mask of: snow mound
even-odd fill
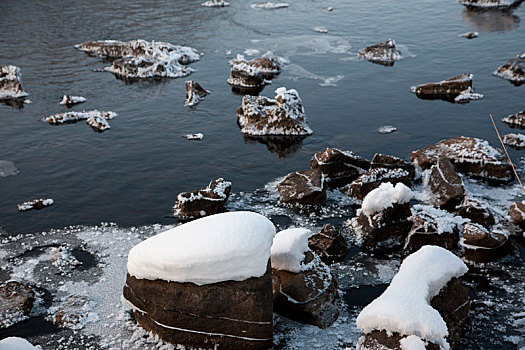
[[[187,223],[156,235],[140,243],[131,249],[128,256],[127,268],[130,275],[140,279],[160,279],[168,281],[185,282],[192,282],[198,285],[210,284],[229,280],[240,281],[253,277],[260,277],[266,272],[273,238],[275,234],[275,228],[271,221],[259,214],[243,211],[217,214]]]
[[[426,350],[426,345],[427,345],[422,339],[415,335],[412,335],[407,337],[400,340],[400,342],[401,350]]]
[[[375,213],[390,207],[397,203],[408,203],[413,196],[412,190],[402,183],[397,183],[395,187],[390,182],[381,184],[378,188],[371,191],[363,200],[361,209],[368,217]]]
[[[448,250],[435,246],[424,246],[416,252],[408,256],[402,263],[398,272],[385,292],[362,310],[356,321],[357,327],[366,333],[376,330],[385,330],[389,332],[397,332],[403,335],[415,335],[425,340],[434,342],[447,348],[448,344],[445,339],[448,334],[447,325],[438,312],[430,306],[429,302],[452,278],[461,276],[467,272],[468,268],[461,260]]]
[[[34,346],[24,338],[14,337],[8,337],[1,340],[0,341],[0,349],[3,350],[30,350],[41,349],[41,347],[36,347]]]
[[[303,228],[294,228],[285,230],[279,232],[275,237],[271,248],[272,268],[279,270],[283,270],[298,273],[302,270],[301,263],[305,257],[304,253],[309,250],[308,245],[308,238],[312,233],[309,229]]]

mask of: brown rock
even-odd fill
[[[460,242],[465,251],[465,259],[472,262],[481,263],[495,261],[512,252],[514,248],[507,236],[502,233],[491,232],[479,224],[466,223],[463,227],[463,237]]]
[[[191,192],[185,192],[181,193],[177,196],[177,200],[173,208],[174,212],[174,215],[183,218],[196,218],[219,213],[224,210],[224,206],[229,196],[231,187],[231,182],[226,181],[222,178],[218,178],[211,181],[207,187],[198,189]]]
[[[310,162],[311,169],[319,168],[325,176],[330,186],[335,187],[343,186],[352,182],[360,175],[369,169],[370,165],[369,161],[352,153],[351,151],[343,151],[333,148],[326,148],[328,149],[315,153]]]
[[[401,57],[397,51],[394,40],[390,39],[388,41],[382,42],[378,44],[367,47],[359,51],[358,54],[359,56],[376,63],[382,64],[388,66],[393,66],[394,62],[400,59]]]
[[[38,198],[30,201],[24,202],[23,203],[18,205],[18,210],[21,211],[25,211],[29,210],[34,209],[38,210],[48,206],[53,205],[54,201],[51,199],[46,199]]]
[[[515,202],[509,207],[509,211],[508,214],[510,217],[512,223],[520,226],[522,229],[525,228],[525,203],[523,202]]]
[[[520,111],[520,112],[508,116],[502,119],[503,122],[510,125],[511,126],[515,126],[521,128],[525,128],[525,111]]]
[[[293,320],[303,323],[312,324],[322,328],[326,328],[333,324],[337,319],[341,305],[341,299],[337,287],[337,283],[335,278],[332,274],[329,267],[322,262],[319,257],[315,256],[310,252],[306,252],[303,264],[309,268],[298,273],[294,273],[283,270],[277,270],[273,269],[273,274],[278,276],[280,287],[278,295],[275,297],[274,308],[275,312]]]
[[[408,187],[411,187],[410,175],[409,172],[400,168],[389,169],[385,168],[375,168],[367,171],[350,184],[342,188],[341,192],[351,197],[354,197],[361,200],[370,192],[384,183],[390,182],[394,185],[400,182],[404,184]]]
[[[308,240],[309,248],[319,256],[324,263],[330,264],[336,261],[343,261],[349,249],[348,243],[340,231],[333,224],[327,224],[321,229],[320,233],[310,236]]]
[[[519,149],[525,148],[525,135],[521,134],[511,133],[512,134],[508,134],[504,135],[503,141],[506,145]]]
[[[443,140],[434,145],[428,146],[416,151],[412,152],[412,159],[414,163],[424,169],[429,169],[432,165],[436,164],[439,157],[444,157],[450,160],[458,171],[463,174],[470,175],[487,180],[502,182],[508,182],[512,180],[511,167],[503,153],[499,150],[489,145],[487,141],[475,138],[471,138],[460,136],[451,139]]]
[[[185,82],[186,90],[186,97],[185,106],[192,106],[196,105],[199,101],[209,94],[209,91],[205,89],[198,83],[192,80]]]
[[[264,78],[271,79],[276,75],[280,73],[282,69],[282,65],[280,60],[276,57],[268,56],[270,57],[266,57],[262,56],[264,57],[255,58],[251,60],[246,60],[242,57],[238,57],[237,59],[234,59],[229,62],[232,65],[244,63],[258,70]]]
[[[410,249],[411,251],[415,251],[426,245],[433,245],[442,247],[448,250],[456,250],[459,239],[459,228],[455,225],[449,225],[445,226],[440,224],[434,217],[425,212],[421,212],[414,216],[412,227],[406,239],[405,245],[405,249]]]
[[[269,262],[267,272],[259,278],[254,277],[243,281],[228,281],[198,286],[192,283],[184,283],[155,280],[136,279],[128,274],[123,292],[124,298],[133,305],[135,318],[142,327],[159,335],[164,341],[185,346],[206,349],[251,349],[264,350],[272,348],[273,335],[272,288],[272,278]]]
[[[522,53],[511,59],[505,64],[499,67],[493,74],[507,80],[516,85],[520,85],[525,83],[525,53]]]
[[[480,224],[486,227],[489,227],[495,224],[495,219],[493,214],[490,210],[487,205],[483,204],[479,201],[469,197],[465,197],[461,204],[456,207],[456,215],[469,219],[474,223]]]
[[[428,182],[425,187],[429,189],[432,194],[432,198],[431,201],[433,205],[449,210],[453,210],[463,199],[465,190],[461,179],[455,170],[451,162],[446,158],[439,158],[436,165],[432,166],[429,177]]]
[[[410,181],[413,181],[415,177],[415,166],[411,163],[407,162],[400,158],[389,155],[382,154],[380,153],[376,153],[373,158],[370,164],[370,169],[382,168],[391,169],[395,169],[400,168],[409,172]]]
[[[280,196],[280,202],[285,203],[293,203],[310,205],[313,204],[322,204],[326,199],[326,187],[324,183],[324,177],[322,173],[319,169],[311,169],[302,171],[290,173],[281,182],[276,185]]]
[[[0,329],[9,327],[25,319],[31,313],[35,299],[35,293],[31,288],[21,283],[12,281],[0,285]]]
[[[245,63],[240,63],[232,66],[231,70],[231,74],[227,81],[230,85],[239,87],[244,88],[255,88],[260,87],[268,83],[262,76],[259,70]]]
[[[16,66],[8,65],[4,66],[0,65],[0,100],[5,100],[22,98],[28,95],[23,89],[20,80],[20,68]]]
[[[420,85],[416,87],[412,88],[412,91],[419,95],[444,96],[453,96],[458,95],[467,90],[471,89],[472,85],[472,74],[463,74],[435,83],[429,83]]]

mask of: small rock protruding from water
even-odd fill
[[[512,83],[516,85],[520,85],[525,83],[525,53],[522,53],[511,59],[505,64],[501,66],[493,73],[494,75],[510,81]]]
[[[27,318],[32,310],[35,299],[35,292],[30,287],[15,281],[12,281],[0,284],[0,329],[7,328]]]
[[[251,8],[270,9],[277,9],[290,7],[288,3],[281,3],[265,2],[261,2],[263,3],[251,4],[250,6]]]
[[[200,102],[200,100],[201,100],[210,93],[209,91],[205,89],[198,83],[192,80],[185,82],[186,90],[186,100],[184,105],[187,106],[193,106]]]
[[[428,179],[425,184],[425,188],[431,193],[431,203],[436,206],[451,211],[455,209],[456,205],[460,204],[464,197],[465,191],[462,181],[451,162],[446,158],[442,157],[438,159],[436,164],[432,166]]]
[[[221,0],[210,0],[201,4],[201,6],[208,7],[224,7],[229,6],[229,3],[225,1]]]
[[[366,59],[375,63],[379,63],[385,65],[391,66],[397,61],[401,59],[401,57],[396,48],[395,41],[389,38],[387,41],[374,45],[367,47],[363,49],[358,52],[358,56]]]
[[[183,218],[197,218],[209,215],[220,213],[224,210],[224,206],[229,197],[231,186],[231,182],[227,181],[222,178],[218,178],[211,181],[207,187],[197,189],[191,192],[185,192],[181,193],[177,196],[177,200],[173,208],[175,216]]]
[[[502,232],[497,232],[493,229],[490,230],[478,224],[470,223],[466,223],[463,227],[463,236],[460,242],[464,249],[466,260],[477,263],[484,263],[497,260],[512,252],[514,248],[508,237]]]
[[[309,205],[322,204],[326,201],[326,186],[323,174],[319,169],[309,169],[302,171],[294,172],[287,175],[282,181],[277,184],[277,189],[279,193],[279,201],[282,203]]]
[[[231,74],[227,81],[231,86],[239,89],[240,90],[245,89],[249,91],[252,90],[261,88],[269,82],[264,79],[259,70],[246,63],[242,62],[232,66],[231,70]]]
[[[274,55],[270,52],[268,52],[260,57],[249,60],[246,60],[244,55],[237,55],[237,57],[229,61],[229,64],[233,66],[243,63],[255,69],[260,73],[263,78],[268,79],[272,79],[276,75],[280,74],[282,70],[283,65],[287,63],[286,59]]]
[[[20,79],[21,76],[19,67],[11,65],[6,65],[4,66],[0,65],[0,100],[17,100],[22,99],[28,95],[24,90],[21,84]]]
[[[36,199],[29,201],[23,203],[18,205],[18,210],[21,211],[25,211],[33,209],[37,209],[35,210],[41,209],[45,207],[50,206],[54,203],[53,199],[46,199],[38,198],[40,199]]]
[[[470,219],[472,223],[476,223],[488,228],[495,224],[495,219],[494,215],[487,204],[480,201],[469,196],[465,196],[463,200],[456,208],[455,214],[467,219]]]
[[[479,35],[479,33],[474,31],[475,32],[467,32],[460,35],[458,36],[463,37],[469,39],[477,38]]]
[[[69,123],[73,123],[77,122],[81,120],[86,120],[87,124],[94,128],[95,130],[99,131],[103,131],[108,129],[111,127],[107,121],[117,116],[117,113],[109,111],[102,111],[94,110],[92,111],[74,112],[74,111],[56,114],[44,118],[41,120],[48,122],[49,124],[56,125]]]
[[[74,106],[72,105],[83,103],[87,101],[87,99],[81,96],[66,95],[65,94],[59,104],[64,105],[67,107]]]
[[[320,257],[323,262],[327,264],[331,264],[337,261],[343,261],[349,249],[348,243],[338,228],[331,224],[328,224],[323,227],[319,233],[313,235],[308,238],[308,245],[311,250]]]
[[[378,133],[383,134],[387,134],[392,133],[398,130],[397,129],[397,128],[393,126],[387,125],[386,125],[378,128]]]
[[[525,135],[521,134],[511,133],[512,134],[508,134],[504,135],[504,137],[503,141],[505,144],[515,148],[520,149],[525,148]]]
[[[187,139],[188,140],[198,140],[198,141],[202,140],[204,135],[201,133],[197,133],[195,134],[187,134],[182,136],[182,137]]]
[[[473,74],[460,74],[460,75],[435,83],[428,83],[411,87],[411,91],[415,93],[419,98],[426,99],[442,99],[450,102],[463,103],[473,100],[477,100],[483,98],[483,95],[473,92],[472,84]]]
[[[508,116],[502,119],[503,122],[511,126],[519,127],[520,128],[525,129],[525,111],[520,111],[516,113]]]
[[[350,183],[368,170],[371,162],[357,155],[350,151],[344,151],[334,148],[328,148],[324,150],[315,153],[310,162],[310,167],[313,169],[320,169],[325,177],[325,181],[332,187],[340,187]]]

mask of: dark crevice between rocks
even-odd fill
[[[12,326],[4,329],[0,329],[0,339],[8,337],[23,337],[23,338],[39,336],[46,334],[54,333],[59,331],[59,327],[51,322],[46,320],[45,320],[44,316],[36,316]]]
[[[352,288],[343,290],[343,298],[346,304],[351,311],[357,307],[363,307],[369,304],[383,293],[390,284],[380,284],[373,286],[364,285],[356,288]]]

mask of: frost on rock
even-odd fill
[[[455,208],[455,214],[471,221],[471,222],[480,224],[486,227],[489,227],[495,224],[495,217],[493,213],[489,204],[481,200],[475,199],[469,196],[470,195],[465,195],[465,197],[461,203]]]
[[[503,122],[510,125],[511,126],[515,126],[521,128],[525,128],[525,111],[520,111],[520,112],[508,116],[502,119]]]
[[[376,153],[370,163],[370,169],[375,169],[379,168],[388,169],[402,169],[408,172],[410,180],[413,181],[415,177],[415,167],[413,164],[402,159],[394,156],[380,153]]]
[[[479,34],[478,32],[468,32],[464,33],[458,36],[463,37],[464,37],[468,39],[471,39],[476,38],[480,35]]]
[[[175,216],[183,218],[196,218],[219,213],[224,210],[224,206],[229,196],[231,188],[231,182],[227,181],[222,178],[218,178],[211,181],[207,187],[197,189],[191,192],[185,192],[181,193],[177,196],[177,200],[173,208]]]
[[[327,197],[324,176],[322,172],[318,169],[310,169],[302,171],[290,173],[281,181],[276,186],[279,193],[279,200],[281,203],[285,203],[307,205],[323,204]]]
[[[43,118],[42,121],[45,121],[52,125],[56,125],[68,123],[73,123],[77,122],[81,120],[86,120],[87,124],[99,131],[103,131],[109,129],[110,127],[109,123],[106,121],[112,119],[118,115],[117,113],[109,111],[104,111],[92,110],[94,111],[73,112],[75,111],[56,114]]]
[[[185,85],[186,87],[186,100],[184,105],[187,106],[193,106],[197,104],[206,96],[210,93],[209,91],[205,89],[198,83],[192,80],[190,81],[186,81]]]
[[[35,292],[30,287],[15,281],[10,281],[0,285],[0,329],[7,328],[17,323],[27,319],[33,307],[35,300]]]
[[[4,160],[0,160],[0,177],[4,177],[17,175],[20,171],[16,167],[13,162]]]
[[[349,250],[349,245],[345,238],[337,227],[331,224],[326,224],[318,234],[311,235],[308,240],[308,246],[315,254],[319,255],[322,261],[327,264],[331,264],[336,261],[343,261],[345,258]]]
[[[477,263],[484,263],[500,259],[514,250],[512,244],[506,235],[501,231],[498,232],[497,228],[492,228],[489,230],[479,224],[467,223],[463,227],[463,236],[460,241],[461,246],[464,248],[465,254],[465,260]]]
[[[454,138],[443,140],[433,145],[427,146],[419,150],[412,152],[412,160],[418,166],[424,169],[429,169],[432,165],[436,164],[439,157],[444,157],[449,159],[454,165],[457,171],[464,174],[488,180],[503,182],[508,182],[512,180],[511,166],[502,151],[493,147],[486,141],[481,139],[459,136]]]
[[[96,314],[92,312],[95,306],[94,302],[89,300],[85,295],[79,295],[73,294],[67,296],[61,300],[59,304],[48,309],[48,314],[47,319],[61,327],[77,330],[82,329],[87,322],[94,322],[98,321]]]
[[[260,57],[250,60],[246,60],[244,55],[237,55],[237,58],[229,61],[229,64],[233,66],[243,63],[257,70],[261,74],[263,78],[268,79],[272,79],[276,75],[280,73],[284,64],[288,63],[288,60],[281,57],[276,56],[270,51]]]
[[[507,145],[520,149],[521,148],[525,148],[525,135],[523,134],[518,134],[512,133],[510,134],[506,134],[504,137],[503,142]]]
[[[274,9],[285,8],[289,7],[289,4],[287,3],[281,3],[265,2],[261,2],[263,3],[251,4],[250,7],[253,8],[270,9]]]
[[[387,183],[388,182],[393,184],[402,183],[411,188],[411,180],[409,171],[399,168],[395,168],[391,169],[387,168],[374,168],[370,169],[360,176],[350,184],[340,189],[346,195],[362,200],[369,192],[378,187],[383,183]]]
[[[112,65],[103,69],[113,73],[117,76],[127,79],[134,79],[163,77],[172,78],[183,77],[191,74],[194,70],[185,65],[200,60],[200,55],[191,47],[169,44],[171,43],[140,40],[133,40],[128,42],[124,42],[115,40],[104,40],[102,41],[90,41],[74,46],[78,49],[100,57],[113,60]]]
[[[254,96],[246,95],[243,97],[242,104],[237,110],[237,120],[243,134],[262,136],[269,135],[285,135],[290,136],[311,135],[312,131],[306,122],[305,112],[300,98],[298,92],[294,89],[287,90],[283,87],[275,90],[276,94],[276,98],[272,99],[262,96]]]
[[[43,349],[39,346],[37,347],[32,345],[30,342],[23,338],[15,337],[7,337],[1,340],[0,341],[0,349],[5,350],[40,350]]]
[[[431,204],[447,210],[452,210],[464,199],[465,190],[460,176],[457,174],[455,169],[451,162],[446,157],[440,157],[435,165],[432,166],[429,172],[424,179],[424,189],[429,195]]]
[[[511,59],[505,64],[501,66],[493,73],[494,75],[510,81],[512,83],[516,85],[520,85],[525,83],[525,53],[522,53]]]
[[[325,34],[328,33],[328,29],[325,27],[314,27],[314,31],[316,31],[316,32]]]
[[[395,41],[389,38],[387,41],[374,45],[367,47],[363,49],[358,52],[358,56],[368,60],[372,62],[377,63],[388,66],[392,66],[395,62],[401,59],[400,54],[396,51]]]
[[[329,148],[315,153],[310,162],[310,167],[313,169],[321,169],[327,183],[332,187],[340,187],[350,183],[356,179],[370,168],[370,161],[357,155],[350,151],[344,151],[334,148]]]
[[[20,68],[16,66],[10,65],[4,66],[0,65],[0,100],[8,100],[19,99],[24,97],[28,95],[23,89],[20,80]]]
[[[81,96],[65,95],[64,95],[60,103],[62,105],[71,106],[76,104],[83,103],[87,101],[87,99]]]
[[[431,342],[446,349],[459,345],[459,327],[468,315],[468,308],[469,302],[467,290],[456,279],[466,273],[468,269],[460,259],[446,249],[434,246],[424,246],[416,252],[410,255],[404,260],[389,286],[382,295],[364,308],[357,318],[356,325],[365,333],[357,349],[373,349],[370,345],[374,342],[380,343],[381,338],[378,333],[385,333],[382,341],[390,339],[398,343],[402,337],[414,335],[426,341]],[[386,349],[398,348],[391,343],[390,347],[384,344]]]
[[[308,243],[308,239],[312,233],[309,229],[303,228],[292,228],[278,232],[273,241],[271,251],[271,257],[272,269],[281,270],[297,273],[301,272],[301,263],[305,257],[304,253],[309,250]]]
[[[234,89],[234,91],[238,91],[241,92],[245,90],[249,92],[259,92],[262,88],[262,87],[271,82],[264,79],[260,71],[256,68],[252,66],[245,62],[240,62],[233,65],[231,69],[231,74],[227,81]]]
[[[201,6],[208,7],[224,7],[229,6],[229,3],[225,1],[221,0],[210,0],[201,4]]]
[[[104,131],[111,128],[106,118],[97,115],[89,117],[86,121],[91,127],[98,131]]]
[[[435,83],[428,83],[411,87],[411,91],[415,93],[419,98],[426,99],[440,99],[451,102],[462,103],[483,98],[483,94],[474,93],[472,87],[473,74],[460,74],[460,75]]]
[[[38,198],[40,199],[35,199],[18,205],[18,210],[21,211],[25,211],[33,209],[41,209],[48,206],[52,205],[54,203],[53,199],[46,199]]]
[[[454,99],[455,102],[460,103],[466,103],[473,100],[478,100],[483,98],[484,96],[483,94],[475,93],[473,92],[472,88],[470,88],[462,92],[457,96]]]
[[[467,7],[479,8],[486,9],[503,8],[507,8],[512,7],[522,2],[524,0],[459,0],[459,3]]]

